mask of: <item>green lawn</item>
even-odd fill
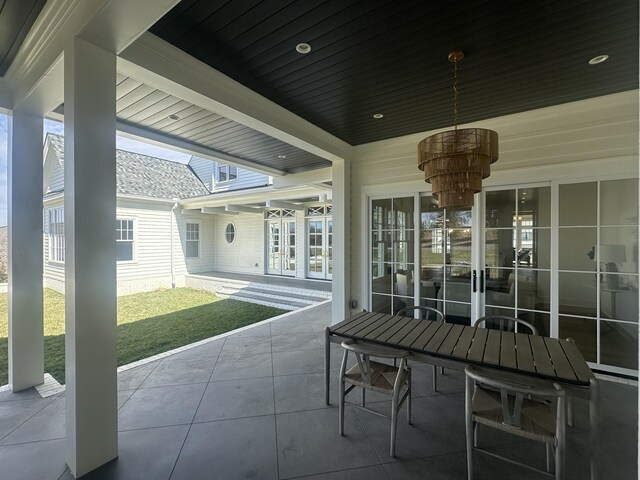
[[[186,288],[178,288],[118,297],[118,365],[123,365],[169,350],[210,337],[284,313],[284,310],[227,299],[220,299],[210,292]],[[45,372],[49,373],[61,383],[65,382],[64,361],[64,295],[45,288],[44,295]],[[8,383],[7,294],[0,294],[0,386]]]

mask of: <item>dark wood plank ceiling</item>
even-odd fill
[[[241,83],[353,145],[452,125],[452,66],[445,60],[450,49],[462,48],[467,56],[460,66],[460,123],[464,123],[638,88],[638,0],[577,1],[573,0],[504,1],[344,0],[306,1],[284,0],[183,0],[149,30],[153,33]],[[294,50],[299,41],[311,44],[312,52],[303,56]],[[609,54],[609,60],[593,67],[587,61],[599,54]],[[385,114],[381,120],[372,119],[373,113]]]
[[[26,36],[47,0],[0,0],[0,76],[4,76]]]

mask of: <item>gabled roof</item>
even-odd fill
[[[116,180],[117,194],[168,199],[178,198],[182,199],[207,195],[211,193],[188,165],[123,150],[116,150]],[[61,165],[64,166],[64,137],[49,132],[46,137]]]

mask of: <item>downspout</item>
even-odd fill
[[[179,198],[173,198],[174,203],[171,209],[170,216],[170,252],[170,260],[171,282],[171,288],[176,288],[175,276],[174,257],[174,220],[175,216],[174,214],[175,210],[179,205]]]

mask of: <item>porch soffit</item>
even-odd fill
[[[195,156],[203,153],[203,149],[210,152],[210,156],[222,162],[247,166],[271,175],[284,175],[305,172],[332,166],[331,162],[313,154],[257,131],[170,94],[130,77],[119,73],[117,78],[116,101],[116,115],[119,130],[128,131],[142,137],[164,138],[169,146],[178,142],[182,145],[192,145]],[[56,108],[56,113],[63,114],[63,106]]]

